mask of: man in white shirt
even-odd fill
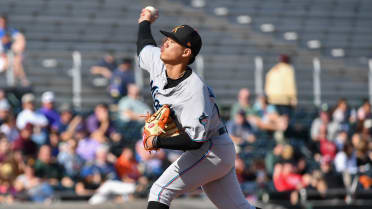
[[[33,94],[29,93],[28,93],[24,95],[23,94],[22,101],[23,110],[18,114],[16,124],[17,128],[22,129],[26,126],[27,123],[30,123],[34,125],[40,127],[44,127],[48,125],[48,121],[46,117],[43,115],[38,113],[34,111],[35,107],[34,104],[35,98]]]

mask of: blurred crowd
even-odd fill
[[[143,100],[140,89],[135,83],[132,60],[125,58],[117,65],[113,54],[107,53],[90,71],[94,77],[93,84],[106,87],[112,100],[107,103],[97,104],[93,110],[86,112],[76,112],[71,104],[64,103],[58,104],[56,94],[50,91],[43,92],[39,100],[33,93],[25,93],[20,99],[20,107],[10,102],[5,91],[0,89],[0,203],[29,200],[37,202],[50,202],[68,195],[88,200],[90,204],[98,204],[111,199],[121,202],[136,198],[146,198],[151,185],[162,173],[183,152],[179,151],[162,150],[150,153],[143,149],[141,135],[144,122],[143,113],[151,113],[152,109]],[[313,191],[325,198],[331,189],[342,189],[349,191],[368,189],[372,186],[372,172],[370,168],[372,157],[372,121],[371,104],[366,100],[357,107],[350,107],[345,99],[341,99],[333,108],[325,104],[315,110],[316,114],[299,114],[294,70],[287,55],[281,55],[278,63],[266,75],[264,94],[252,96],[249,89],[243,88],[238,92],[236,102],[230,107],[230,114],[226,118],[226,125],[237,151],[235,167],[243,191],[247,198],[254,201],[265,192],[279,192],[287,194],[292,204],[298,204],[302,191]],[[202,194],[198,191],[194,195]]]

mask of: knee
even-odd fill
[[[149,201],[153,201],[158,202],[165,204],[169,206],[175,195],[174,191],[170,190],[159,185],[155,182],[152,186],[150,190],[149,197]]]

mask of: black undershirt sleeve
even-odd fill
[[[156,139],[155,146],[158,148],[162,148],[176,150],[193,150],[198,149],[204,144],[201,142],[196,142],[191,139],[186,133],[180,133],[182,134],[176,136],[170,137],[159,137],[159,135]]]
[[[152,35],[151,30],[151,24],[150,22],[145,20],[140,23],[139,24],[139,28],[137,38],[137,55],[139,55],[142,49],[147,45],[152,45],[156,46],[156,43]]]

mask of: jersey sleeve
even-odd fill
[[[160,58],[160,48],[152,45],[146,45],[141,51],[138,58],[139,60],[139,67],[147,71],[151,74],[157,73],[158,72],[162,69],[163,63]]]
[[[195,92],[191,99],[189,99],[183,111],[180,119],[182,125],[186,132],[193,141],[199,142],[203,142],[208,141],[207,136],[208,131],[210,124],[210,120],[212,113],[213,108],[207,91],[205,90],[201,92]]]

